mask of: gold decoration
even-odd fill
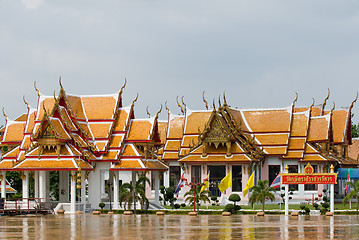
[[[203,101],[205,104],[206,109],[208,110],[208,103],[205,99],[205,95],[204,97],[205,92],[204,90],[202,94],[203,100]]]
[[[183,109],[183,108],[178,101],[178,97],[177,95],[176,99],[178,107],[180,107],[182,114],[184,114],[185,113]]]

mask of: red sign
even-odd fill
[[[336,184],[337,182],[337,173],[315,174],[315,173],[310,175],[304,174],[293,174],[281,173],[281,184]]]

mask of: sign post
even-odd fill
[[[314,173],[313,167],[308,163],[304,169],[304,173],[288,173],[288,166],[285,167],[285,172],[281,174],[281,184],[285,184],[285,215],[288,215],[288,185],[291,184],[330,184],[330,211],[334,214],[334,186],[337,182],[337,174],[339,173],[334,173],[334,167],[332,164],[330,168],[330,173]]]

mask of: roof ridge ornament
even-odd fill
[[[315,100],[316,99],[312,98],[313,101],[311,107],[310,105],[310,109],[314,106],[315,102]]]
[[[330,111],[330,112],[334,111],[335,107],[335,102],[333,102],[333,107]]]
[[[156,120],[158,117],[158,116],[161,112],[163,108],[163,105],[161,104],[160,110],[156,113],[155,118]]]
[[[148,110],[149,106],[146,107],[146,112],[149,117],[150,119],[151,117],[151,116]]]
[[[326,105],[327,100],[329,99],[330,94],[330,90],[328,87],[328,92],[327,96],[324,100],[322,105],[322,109],[321,114],[322,116],[324,114],[324,110]]]
[[[223,98],[224,102],[223,106],[227,106],[227,103],[225,95],[225,90],[223,93]]]
[[[299,93],[295,92],[296,96],[293,102],[292,103],[293,108],[294,107],[296,102],[297,102],[298,98],[298,94]]]
[[[39,97],[41,94],[39,90],[36,85],[36,81],[34,81],[34,87],[38,94]]]
[[[5,112],[5,111],[3,106],[2,111],[4,116],[7,121],[8,119],[8,117]]]
[[[27,105],[28,111],[30,108],[29,103],[25,100],[25,96],[23,94],[23,99],[24,103]]]
[[[184,96],[182,96],[181,100],[184,107],[185,112],[187,107],[186,105],[186,103],[185,105],[183,98],[184,100]]]
[[[61,76],[60,74],[59,79],[59,84],[61,88],[62,89],[63,89]]]
[[[213,98],[213,111],[216,111],[215,102]]]
[[[180,107],[182,114],[184,114],[183,106],[181,106],[178,100],[178,96],[177,95],[176,99],[178,107]]]
[[[350,112],[355,102],[357,101],[358,97],[358,93],[357,91],[356,97],[351,104],[349,108]]]
[[[138,92],[136,96],[136,97],[133,101],[131,105],[131,107],[133,107],[135,102],[138,100]]]
[[[219,94],[218,104],[219,102],[219,108],[221,108],[221,103],[220,98],[221,98]]]
[[[205,98],[204,94],[205,92],[204,90],[202,94],[203,100],[203,101],[205,104],[206,109],[208,110],[208,103],[205,99]]]
[[[125,77],[125,81],[124,84],[121,88],[121,89],[119,93],[119,95],[122,95],[124,89],[127,83],[127,79]]]
[[[167,101],[165,101],[165,107],[169,114],[170,110],[167,106]]]

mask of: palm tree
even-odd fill
[[[343,202],[345,202],[345,203],[349,201],[354,197],[356,198],[356,213],[358,216],[358,210],[359,194],[359,181],[355,181],[357,182],[347,182],[347,184],[345,184],[350,186],[350,191],[348,195],[344,197]]]
[[[264,213],[265,202],[268,198],[269,199],[272,201],[276,200],[275,199],[275,197],[273,193],[271,193],[276,191],[273,187],[269,187],[269,183],[268,180],[263,180],[265,181],[259,180],[256,186],[253,186],[250,198],[249,197],[249,201],[253,209],[254,204],[259,202],[262,203],[262,210]]]
[[[130,210],[134,200],[137,202],[138,200],[141,204],[141,209],[148,209],[149,205],[149,202],[146,196],[145,189],[145,187],[146,183],[150,184],[149,180],[146,176],[142,176],[136,181],[135,188],[133,188],[132,184],[128,183],[124,183],[120,188],[120,194],[119,198],[121,208],[122,206],[122,202],[125,202],[124,207],[126,210],[126,203]],[[135,195],[135,200],[134,198]]]
[[[201,187],[197,187],[196,190],[196,195],[195,195],[197,207],[200,201],[203,201],[204,203],[209,202],[210,202],[208,195],[212,193],[211,192],[207,190],[205,190],[201,192]],[[187,192],[186,192],[184,196],[185,198],[185,202],[194,203],[194,189],[192,188]]]

